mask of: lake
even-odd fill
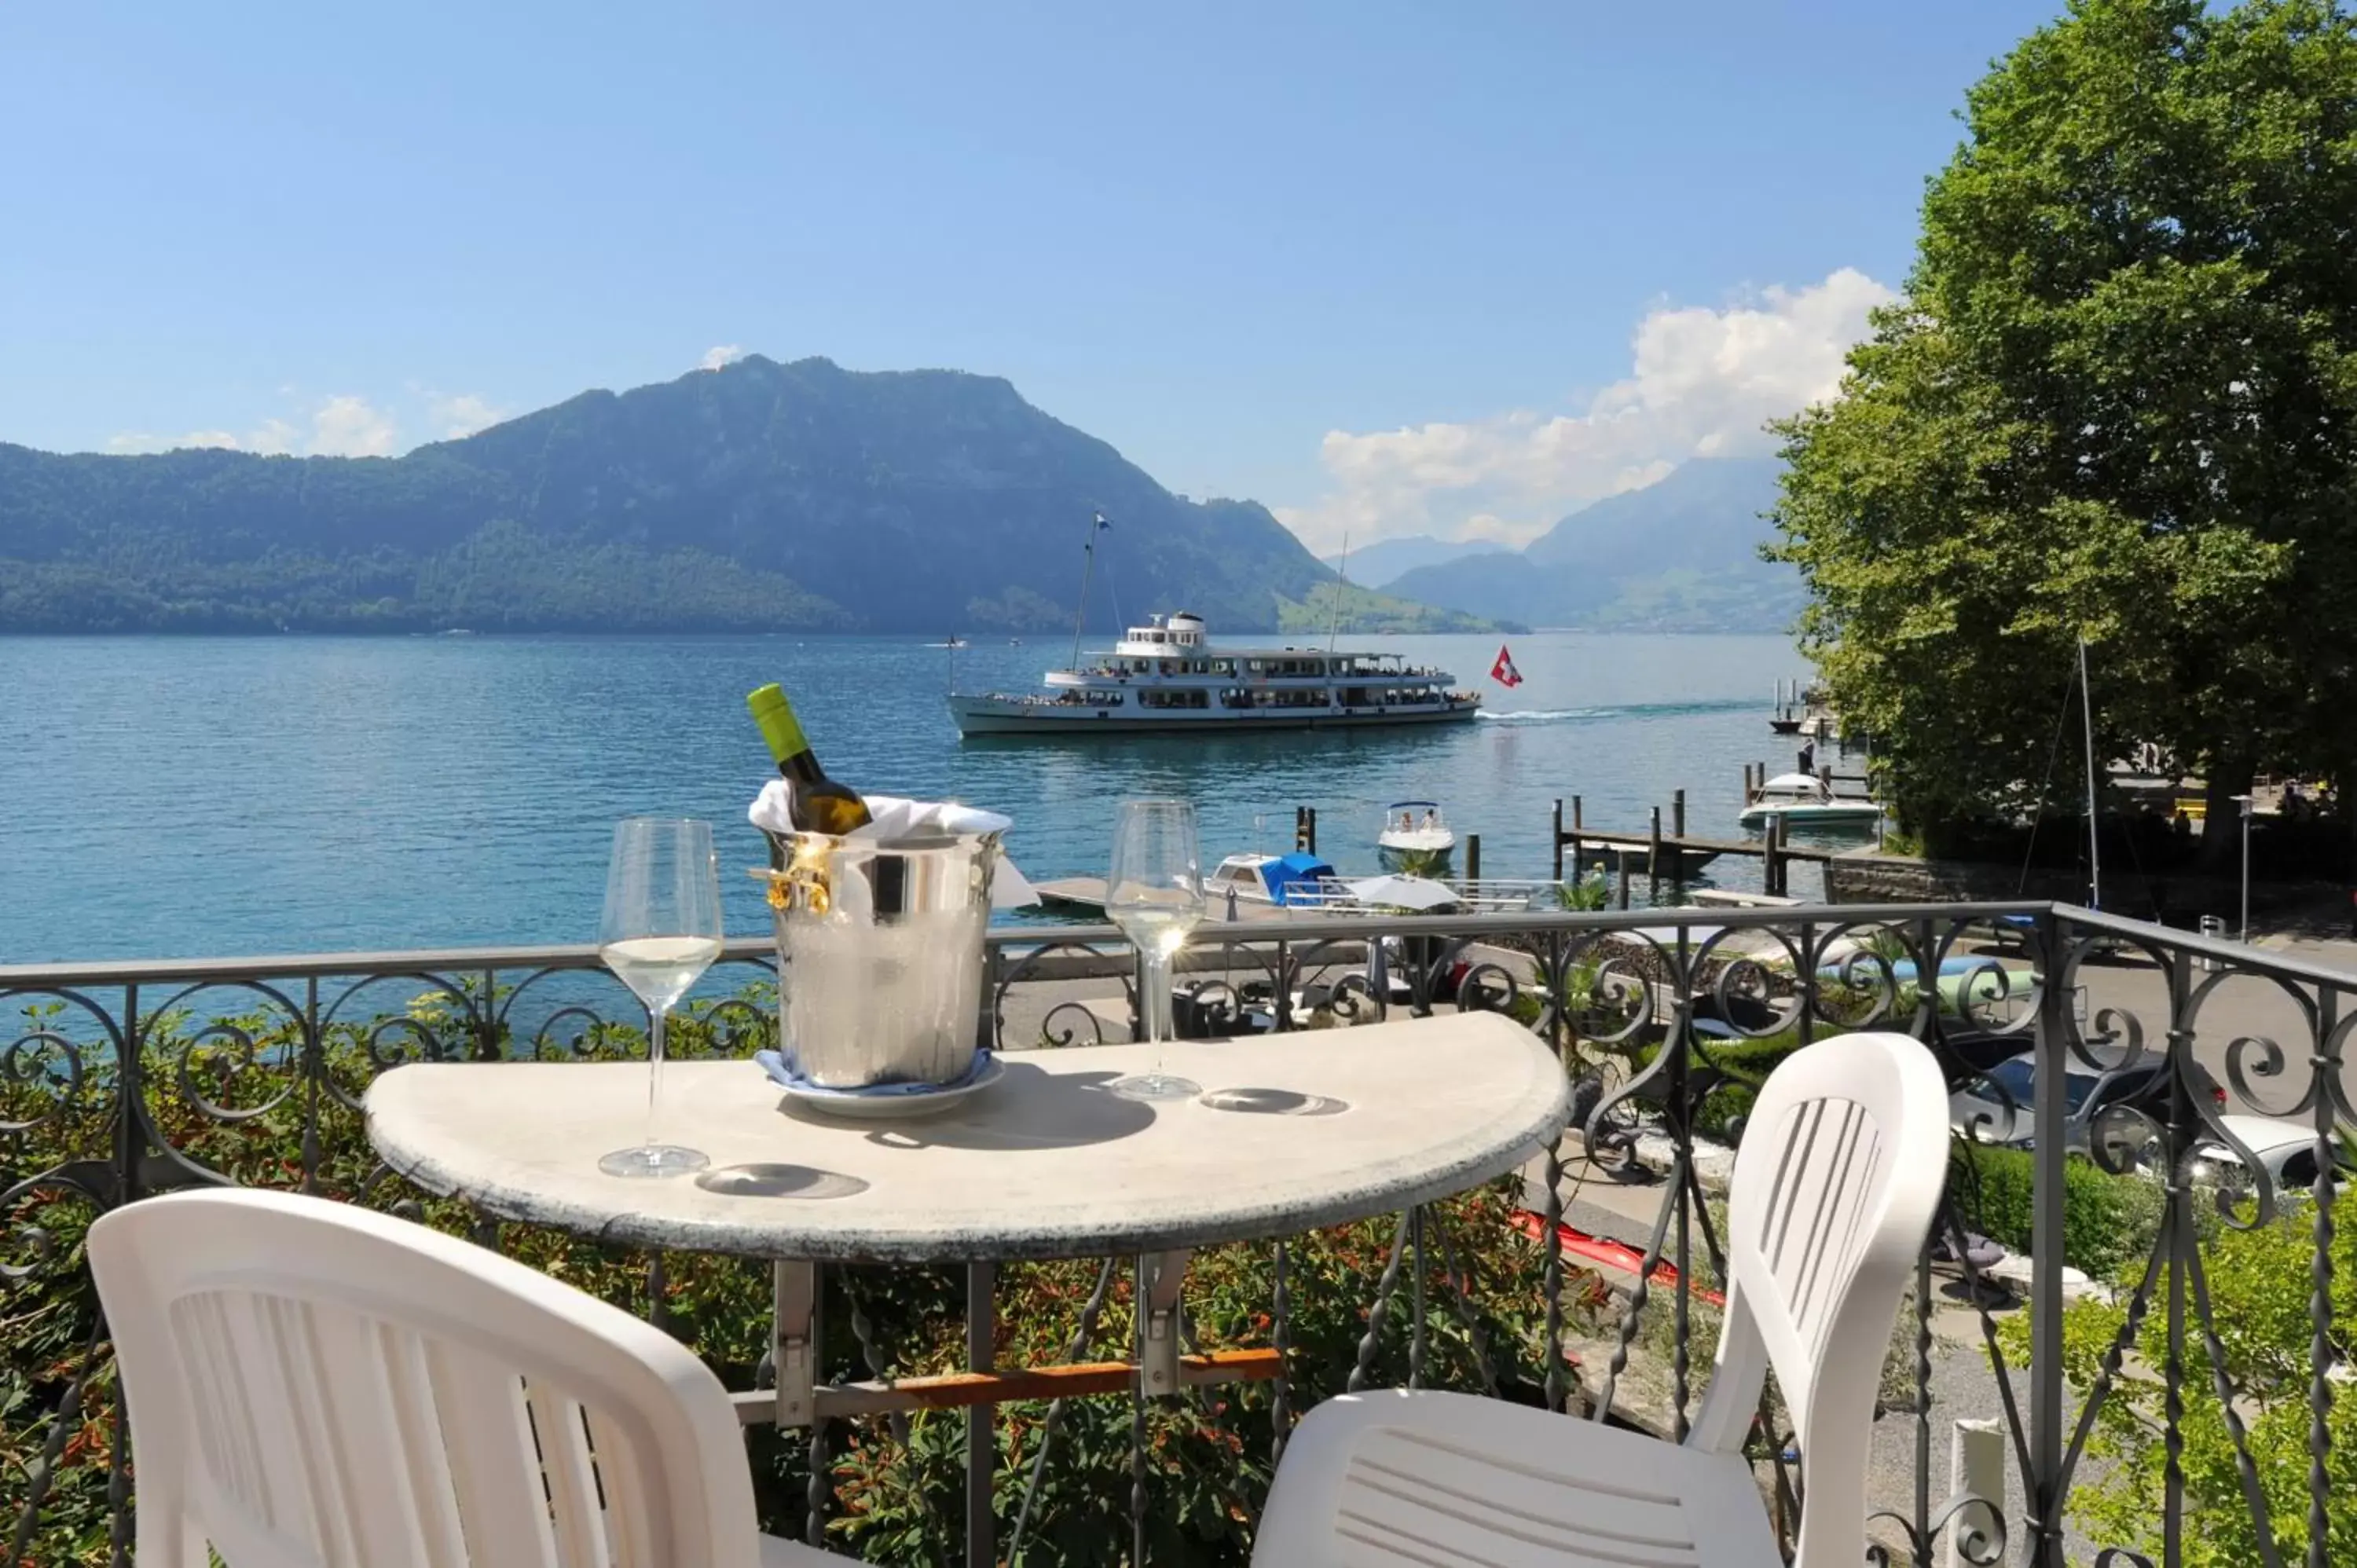
[[[732,931],[766,929],[759,887],[736,873],[764,855],[744,809],[772,770],[742,696],[769,680],[785,684],[828,771],[861,789],[968,800],[1012,815],[1011,854],[1034,877],[1102,873],[1117,800],[1134,794],[1183,794],[1199,803],[1207,867],[1228,852],[1289,848],[1296,805],[1319,809],[1319,850],[1345,872],[1371,869],[1382,806],[1405,797],[1439,800],[1458,832],[1481,834],[1485,876],[1544,876],[1551,801],[1582,794],[1589,825],[1642,831],[1649,808],[1686,789],[1692,831],[1733,834],[1744,763],[1789,768],[1793,745],[1766,727],[1774,682],[1809,673],[1783,638],[1548,633],[1507,638],[1525,683],[1510,692],[1487,680],[1498,637],[1346,637],[1348,646],[1404,652],[1486,693],[1480,719],[1439,732],[961,741],[941,702],[949,683],[1026,691],[1071,654],[1070,638],[996,639],[951,651],[911,639],[833,637],[0,638],[0,963],[592,940],[613,820],[634,812],[709,816],[716,825]],[[1721,886],[1758,886],[1756,861],[1715,865]]]

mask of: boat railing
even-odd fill
[[[1472,913],[1513,913],[1562,910],[1562,883],[1542,879],[1491,879],[1448,880],[1446,885],[1458,895],[1458,908]],[[1291,910],[1337,915],[1369,916],[1397,916],[1402,907],[1361,897],[1349,884],[1367,878],[1320,877],[1313,883],[1293,883],[1286,889],[1285,907]]]

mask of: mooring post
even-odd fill
[[[1673,837],[1681,840],[1686,836],[1686,794],[1684,789],[1674,789],[1673,799]]]
[[[1662,872],[1663,838],[1661,808],[1657,805],[1651,809],[1648,870],[1652,892],[1657,901]]]
[[[1477,833],[1468,835],[1465,879],[1469,882],[1478,881],[1480,875],[1480,836]]]
[[[1782,846],[1784,822],[1781,812],[1769,816],[1764,848],[1764,878],[1766,891],[1772,896],[1782,896],[1785,867]]]
[[[1296,805],[1296,827],[1294,849],[1297,853],[1307,853],[1308,849],[1307,807]]]
[[[1584,826],[1583,797],[1576,795],[1572,798],[1573,805],[1573,828],[1575,832],[1579,832]]]
[[[1553,880],[1560,885],[1564,879],[1564,861],[1563,801],[1561,798],[1554,800],[1551,840],[1553,846]]]
[[[1308,841],[1307,845],[1308,852],[1313,854],[1318,854],[1318,811],[1315,806],[1307,808]]]
[[[1624,844],[1616,850],[1619,867],[1618,886],[1618,903],[1620,909],[1625,911],[1631,908],[1631,884],[1627,848]]]

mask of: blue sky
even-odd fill
[[[1580,500],[1645,481],[1695,453],[1757,449],[1759,418],[1821,392],[1868,306],[1904,278],[1922,180],[1953,148],[1962,90],[2060,1],[1688,0],[1687,4],[690,5],[150,3],[0,7],[0,166],[11,213],[0,255],[0,439],[61,450],[136,450],[196,440],[278,451],[395,451],[595,387],[667,380],[732,347],[871,369],[947,366],[1006,375],[1038,405],[1113,443],[1176,490],[1264,499],[1316,544],[1422,531],[1524,538]]]

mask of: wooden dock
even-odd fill
[[[1657,886],[1662,881],[1683,882],[1722,855],[1762,858],[1765,892],[1778,897],[1789,895],[1789,865],[1793,860],[1824,865],[1847,851],[1789,843],[1782,818],[1771,818],[1762,838],[1728,838],[1686,833],[1685,791],[1675,790],[1666,832],[1662,809],[1653,807],[1649,831],[1640,833],[1586,828],[1582,799],[1572,796],[1571,823],[1566,827],[1563,800],[1554,801],[1554,877],[1561,882],[1567,856],[1576,875],[1582,866],[1596,865],[1618,874],[1621,907],[1627,908],[1631,875],[1642,874]],[[1750,769],[1746,769],[1747,795],[1751,783]]]

